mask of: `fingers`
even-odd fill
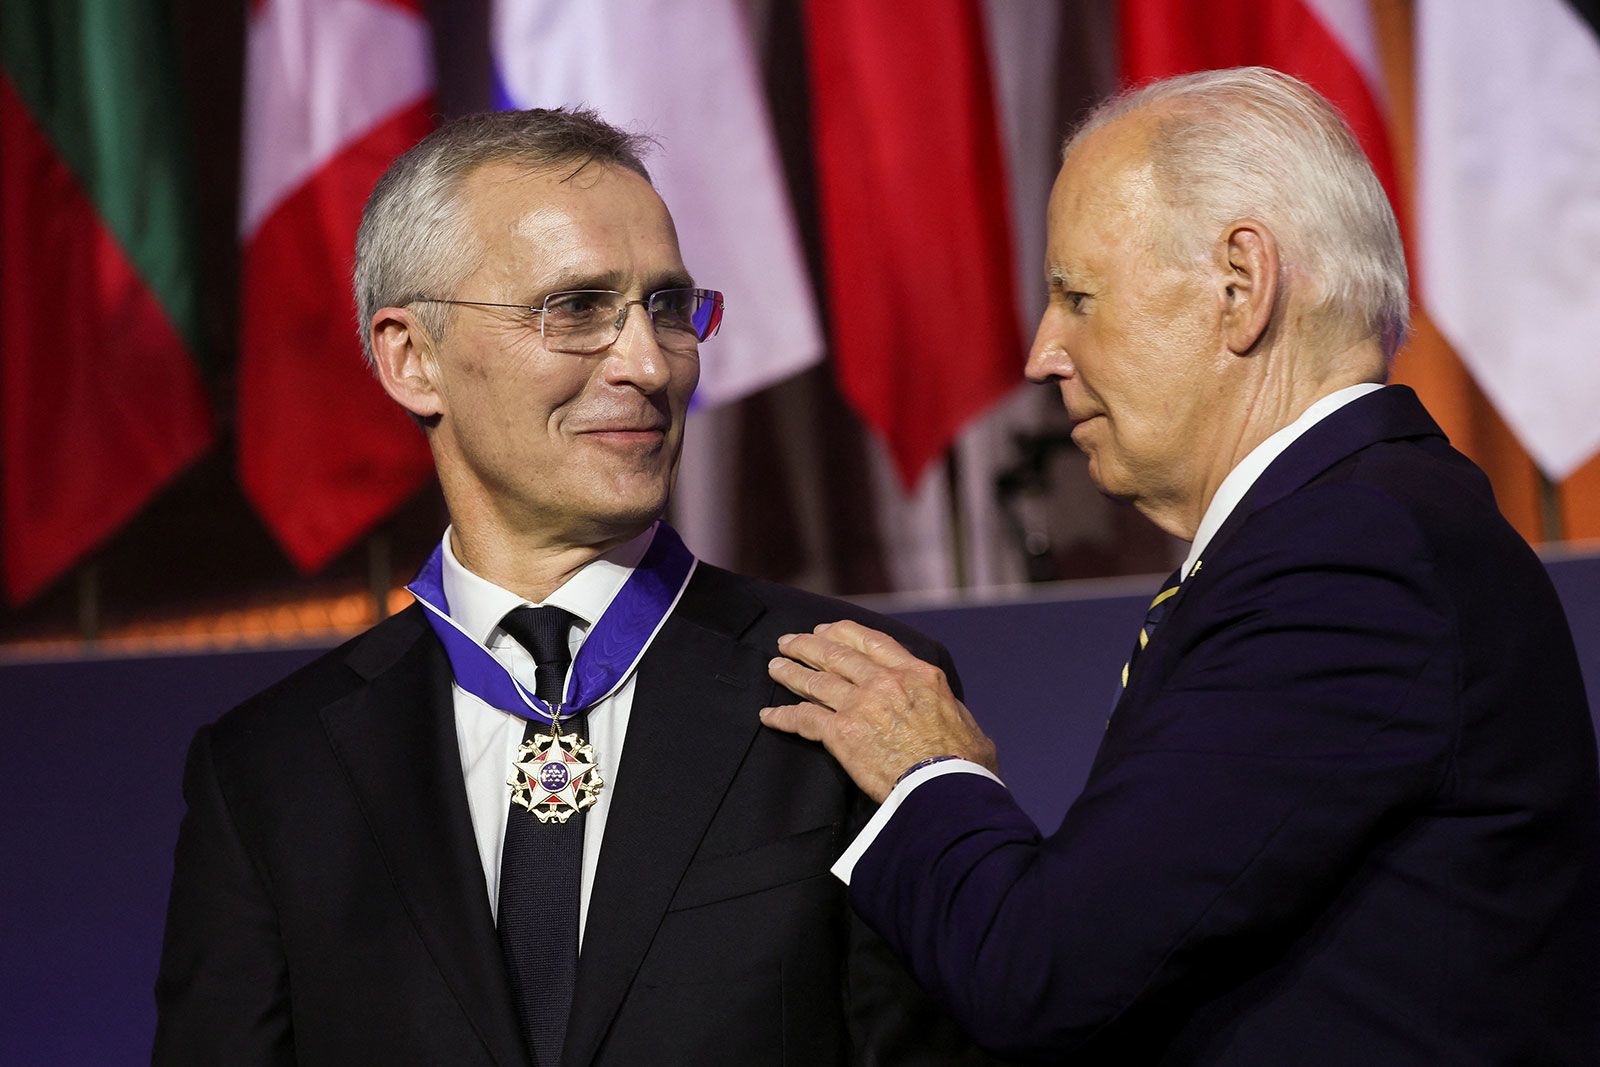
[[[810,669],[792,659],[778,657],[768,662],[768,675],[792,692],[836,711],[854,688],[852,683],[837,675]]]
[[[814,633],[808,634],[787,635],[779,639],[778,646],[782,655],[811,667],[837,676],[849,682],[859,684],[867,680],[879,667],[871,659],[851,646],[832,640],[831,636]]]
[[[814,633],[862,654],[868,660],[883,667],[900,668],[924,665],[923,661],[914,656],[899,643],[888,635],[851,620],[846,619],[818,626]]]
[[[790,634],[779,638],[778,645],[782,654],[818,670],[831,673],[857,684],[867,681],[881,668],[896,670],[938,670],[913,655],[888,635],[849,620],[819,625],[811,634]]]
[[[765,725],[780,731],[798,735],[812,741],[822,741],[832,713],[827,709],[812,703],[790,705],[764,708],[758,714]]]
[[[819,625],[812,634],[787,634],[778,639],[780,656],[768,662],[769,675],[796,694],[836,711],[845,711],[864,694],[873,693],[886,698],[897,708],[928,698],[950,697],[942,670],[918,658],[885,634],[849,621]]]
[[[899,772],[932,754],[957,755],[993,768],[993,748],[950,689],[940,668],[917,658],[888,636],[852,622],[820,625],[812,634],[791,634],[778,639],[780,655],[768,662],[770,677],[802,698],[799,704],[761,709],[761,720],[768,727],[822,743],[866,795],[881,801],[893,787]]]

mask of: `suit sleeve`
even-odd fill
[[[1388,499],[1358,486],[1339,484],[1303,490],[1252,516],[1166,625],[1182,645],[1160,650],[1161,634],[1146,653],[1174,666],[1123,700],[1084,792],[1055,834],[1043,836],[1000,785],[968,775],[948,775],[914,790],[855,868],[851,901],[981,1044],[1011,1056],[1057,1058],[1112,1032],[1127,1033],[1195,1009],[1205,996],[1278,956],[1349,881],[1377,842],[1442,787],[1457,729],[1455,626],[1424,541],[1409,516]]]
[[[240,842],[218,779],[208,726],[198,733],[190,748],[183,784],[187,810],[180,829],[161,961],[156,986],[158,1024],[152,1060],[155,1065],[226,1064],[248,1067],[295,1063],[289,1011],[288,974],[277,918],[261,874]]]
[[[959,1065],[977,1067],[994,1063],[972,1043],[946,1012],[921,989],[886,943],[851,911],[846,995],[850,1030],[854,1048],[853,1062],[862,1067],[897,1067],[901,1065]],[[960,697],[961,685],[948,651],[936,645],[926,656],[944,671],[954,692]],[[847,839],[859,832],[875,809],[864,793],[859,800]]]

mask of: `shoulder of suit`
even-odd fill
[[[295,733],[304,729],[321,729],[318,716],[322,708],[363,684],[373,674],[406,653],[429,631],[418,606],[413,605],[350,639],[259,692],[221,716],[212,727],[213,741],[225,743],[234,738],[253,738],[280,733]]]
[[[1527,548],[1500,511],[1487,478],[1480,469],[1441,438],[1415,440],[1377,441],[1337,463],[1283,501],[1291,509],[1312,500],[1337,500],[1340,507],[1349,509],[1345,520],[1352,524],[1373,522],[1380,515],[1392,525],[1409,527],[1429,548],[1440,549],[1465,539],[1495,541],[1514,551]]]
[[[822,623],[848,619],[887,633],[925,659],[942,650],[932,639],[899,621],[844,600],[806,591],[771,581],[739,574],[702,562],[696,571],[696,583],[702,583],[701,594],[716,598],[747,597],[761,607],[744,636],[761,644],[782,634],[808,631]]]
[[[1421,447],[1415,442],[1393,441],[1374,444],[1334,465],[1316,479],[1247,515],[1232,538],[1209,551],[1204,573],[1207,587],[1223,584],[1242,589],[1258,578],[1308,570],[1336,574],[1403,575],[1443,610],[1457,612],[1460,592],[1516,575],[1527,595],[1544,598],[1548,580],[1536,555],[1500,513],[1477,468],[1443,446]]]

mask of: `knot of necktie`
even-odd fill
[[[566,672],[572,661],[569,643],[570,628],[579,621],[576,615],[554,606],[533,607],[523,606],[508,612],[500,622],[500,628],[529,652],[536,664],[536,696],[552,706],[562,703]]]

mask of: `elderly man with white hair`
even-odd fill
[[[1600,1064],[1600,805],[1594,733],[1568,625],[1541,563],[1499,514],[1484,475],[1451,447],[1410,389],[1381,384],[1407,323],[1407,277],[1396,221],[1368,163],[1334,109],[1302,82],[1254,67],[1160,81],[1103,105],[1069,141],[1049,207],[1048,302],[1027,367],[1030,379],[1057,385],[1096,483],[1193,547],[1149,609],[1086,788],[1052,835],[1037,830],[999,780],[994,749],[938,672],[883,635],[847,621],[781,639],[771,675],[807,702],[762,711],[766,725],[822,741],[882,808],[836,867],[856,908],[985,1046],[1033,1060],[1127,1064]]]

